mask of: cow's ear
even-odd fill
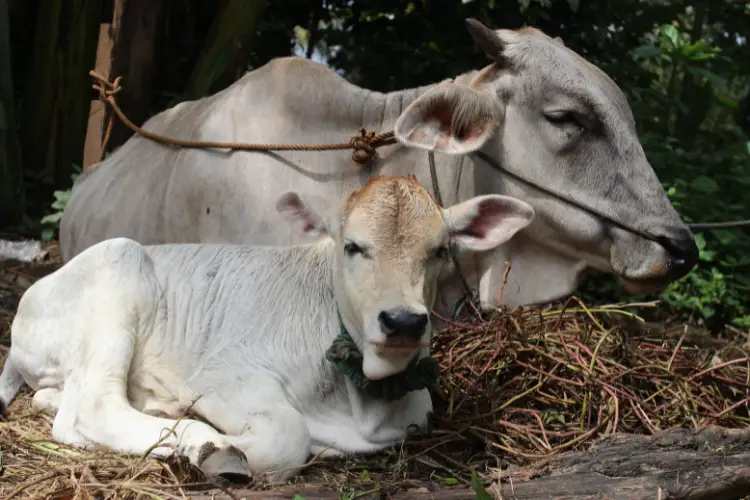
[[[496,131],[502,120],[503,114],[500,102],[490,93],[464,85],[449,82],[439,85],[423,94],[408,107],[397,120],[394,127],[394,135],[404,145],[451,154],[465,154],[479,149]]]
[[[276,209],[287,221],[298,235],[309,241],[313,241],[326,236],[334,237],[338,232],[338,205],[330,199],[312,194],[289,191],[281,195],[276,204]]]
[[[460,248],[472,251],[485,251],[490,250],[511,239],[517,232],[530,224],[535,216],[533,208],[527,203],[515,198],[499,195],[485,195],[476,197],[451,207],[444,211],[450,236],[453,242]]]

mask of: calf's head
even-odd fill
[[[493,31],[475,20],[468,20],[469,31],[474,41],[493,61],[482,70],[436,86],[425,93],[405,110],[394,126],[395,136],[405,145],[455,155],[481,150],[512,172],[591,207],[626,225],[660,238],[660,244],[621,229],[495,171],[475,157],[477,192],[508,194],[528,201],[535,209],[535,221],[522,234],[548,250],[549,256],[537,259],[533,275],[520,280],[526,285],[553,289],[560,286],[538,276],[567,278],[563,267],[572,268],[570,259],[616,275],[633,291],[655,291],[686,274],[697,262],[697,248],[692,235],[669,201],[639,142],[631,109],[623,92],[605,73],[556,40],[533,28]],[[527,296],[544,296],[543,288]],[[521,258],[530,252],[523,249],[517,253]],[[504,271],[502,259],[498,264]]]
[[[450,263],[449,245],[454,245],[463,251],[487,251],[508,240],[533,220],[534,211],[527,203],[507,196],[487,195],[476,197],[447,209],[441,208],[414,177],[381,177],[374,178],[338,205],[311,195],[288,192],[280,198],[276,208],[297,226],[301,232],[314,240],[326,235],[333,240],[333,285],[340,314],[344,323],[363,355],[363,373],[370,379],[380,379],[402,371],[417,353],[428,346],[431,328],[429,315],[434,303],[438,278],[443,268]]]

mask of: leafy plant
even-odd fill
[[[41,236],[44,241],[48,241],[54,238],[59,229],[59,225],[65,208],[70,201],[72,190],[72,186],[65,190],[58,190],[54,191],[55,201],[52,202],[51,207],[54,211],[44,216],[40,221],[43,226]],[[81,168],[77,165],[73,165],[73,169],[75,173],[71,175],[71,181],[73,184],[81,172]]]

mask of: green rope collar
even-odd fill
[[[378,380],[367,379],[362,370],[363,356],[352,339],[339,316],[341,331],[326,352],[326,359],[332,363],[341,374],[350,379],[357,389],[368,396],[390,402],[400,399],[409,392],[418,390],[437,385],[440,374],[439,365],[433,357],[414,358],[403,372]]]

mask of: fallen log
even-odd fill
[[[728,429],[714,426],[700,430],[672,429],[650,436],[621,434],[600,439],[587,452],[570,452],[558,455],[529,466],[489,473],[493,483],[485,488],[493,498],[520,500],[739,500],[750,497],[750,429]],[[290,499],[298,495],[306,500],[327,500],[340,498],[339,492],[318,490],[301,491],[289,485],[275,490],[230,489],[231,496],[221,490],[195,492],[188,495],[192,500],[227,499]],[[465,500],[481,498],[469,487],[396,491],[383,484],[379,491],[356,497],[360,499],[377,498],[399,500]]]

